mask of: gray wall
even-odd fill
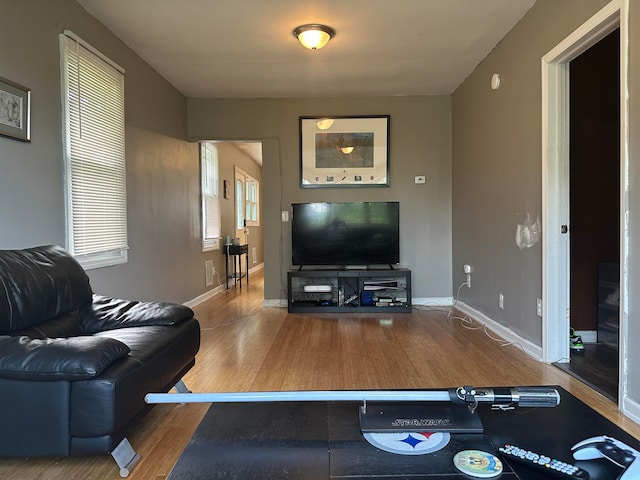
[[[32,89],[32,142],[27,144],[0,136],[0,248],[23,248],[44,244],[65,244],[65,226],[58,40],[58,34],[66,29],[71,30],[125,68],[127,177],[130,260],[125,265],[89,270],[92,286],[96,292],[121,297],[184,302],[205,292],[204,256],[200,250],[199,157],[197,145],[186,141],[186,99],[104,27],[72,0],[1,0],[0,4],[5,21],[0,33],[0,75]]]
[[[525,212],[541,213],[541,57],[607,4],[608,0],[587,0],[573,1],[537,0],[534,6],[453,94],[453,271],[454,287],[464,282],[463,263],[475,264],[471,290],[464,290],[463,301],[535,343],[541,345],[541,321],[535,314],[535,298],[541,296],[542,254],[540,245],[521,251],[515,244],[515,228],[518,216]],[[626,394],[637,412],[640,399],[640,341],[640,295],[640,227],[639,223],[640,197],[635,186],[640,184],[640,57],[640,7],[637,2],[629,1],[629,185],[628,200],[629,208],[628,331],[623,340],[628,346]],[[493,73],[501,73],[502,85],[496,92],[489,89],[489,80]],[[496,303],[498,292],[505,293],[505,310],[498,309]]]
[[[453,94],[453,275],[455,287],[464,281],[463,264],[468,263],[476,267],[472,277],[472,289],[462,289],[461,300],[538,345],[542,344],[542,319],[536,315],[536,298],[542,296],[542,246],[540,242],[530,248],[520,249],[515,242],[517,224],[523,222],[528,212],[533,219],[542,214],[541,115],[541,58],[608,2],[604,0],[564,1],[538,0],[526,15]],[[492,73],[500,73],[502,82],[499,90],[489,88]],[[504,311],[497,306],[499,292],[504,294]]]
[[[262,196],[265,252],[272,252],[265,256],[265,300],[285,299],[286,275],[291,259],[290,224],[281,222],[281,211],[290,209],[291,203],[309,201],[361,201],[400,200],[401,226],[401,265],[412,269],[413,298],[451,297],[451,104],[449,96],[410,97],[321,99],[188,99],[189,137],[193,139],[214,138],[225,140],[259,139],[264,141]],[[334,115],[377,115],[390,114],[390,187],[360,188],[299,188],[299,116]],[[414,185],[414,175],[426,175],[427,185]]]

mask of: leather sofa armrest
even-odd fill
[[[94,294],[92,304],[79,311],[85,331],[92,333],[122,328],[153,325],[158,326],[167,326],[174,325],[194,316],[194,312],[188,307],[179,304],[155,302],[143,302],[118,299]]]
[[[128,355],[130,351],[129,347],[120,341],[111,338],[103,337],[83,336],[64,338],[40,339],[34,339],[24,336],[15,337],[7,336],[0,336],[0,377],[24,380],[79,380],[92,378],[97,376],[117,359]]]

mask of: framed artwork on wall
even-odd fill
[[[30,89],[4,78],[0,77],[0,135],[16,139],[27,142],[31,141],[30,134]]]
[[[300,186],[305,188],[324,187],[364,187],[389,186],[389,147],[390,115],[380,116],[332,116],[300,117]]]

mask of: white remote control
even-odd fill
[[[576,466],[553,458],[514,446],[515,445],[506,444],[498,449],[502,456],[508,460],[513,460],[527,465],[549,475],[553,475],[557,478],[563,478],[569,480],[588,480],[589,474],[587,471]]]

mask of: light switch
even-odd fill
[[[283,211],[281,212],[282,222],[288,222],[289,220],[289,212],[287,211]]]
[[[415,184],[425,184],[426,182],[426,177],[423,175],[417,175],[419,176],[415,176],[414,179]]]

